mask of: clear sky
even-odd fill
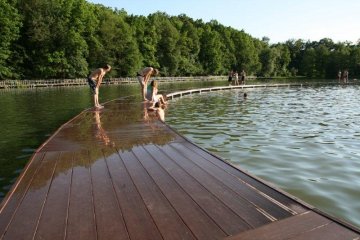
[[[99,3],[112,8],[123,9],[130,15],[142,15],[147,16],[158,11],[164,12],[172,16],[176,16],[180,14],[184,14],[193,19],[201,19],[205,22],[212,20],[217,20],[220,24],[244,31],[254,37],[260,39],[265,36],[269,38],[271,43],[284,42],[290,39],[301,39],[305,40],[318,41],[323,38],[330,38],[335,42],[342,41],[340,42],[349,41],[355,44],[360,38],[360,0],[150,0],[87,0],[93,3]]]

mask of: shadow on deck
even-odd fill
[[[158,120],[154,113],[147,111],[147,104],[135,103],[128,98],[107,103],[105,109],[98,111],[87,110],[65,124],[42,146],[37,150],[14,186],[0,206],[0,239],[142,239],[271,239],[359,239],[360,233],[355,227],[336,221],[297,201],[292,197],[265,184],[260,180],[245,173],[195,145]]]

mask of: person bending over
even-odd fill
[[[147,97],[146,99],[147,91],[147,84],[151,76],[155,76],[155,75],[159,74],[159,70],[151,67],[145,67],[144,69],[140,70],[137,74],[137,78],[141,86],[141,91],[142,97],[144,101],[148,101]]]
[[[99,68],[95,70],[88,76],[87,80],[90,87],[93,93],[94,97],[94,107],[99,109],[104,107],[103,106],[99,104],[98,96],[99,94],[99,88],[101,84],[103,78],[105,74],[111,70],[111,66],[107,64],[107,65],[101,68]]]

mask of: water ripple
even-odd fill
[[[360,204],[358,200],[360,185],[360,119],[360,114],[357,106],[360,101],[360,86],[323,86],[315,88],[298,88],[256,89],[246,90],[249,96],[245,101],[242,96],[244,90],[234,90],[187,96],[172,101],[167,114],[167,122],[196,143],[221,156],[225,159],[280,187],[316,207],[360,226]]]

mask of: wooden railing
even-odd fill
[[[46,87],[69,86],[87,85],[87,81],[86,78],[79,78],[75,79],[59,79],[37,80],[0,80],[0,89],[9,88],[25,88]],[[196,76],[192,77],[156,77],[150,78],[161,82],[174,82],[197,81],[227,81],[227,76]],[[127,84],[138,83],[137,77],[129,77],[127,78],[108,78],[104,79],[102,84],[112,85],[113,84]],[[248,79],[254,79],[257,77],[248,77]]]

